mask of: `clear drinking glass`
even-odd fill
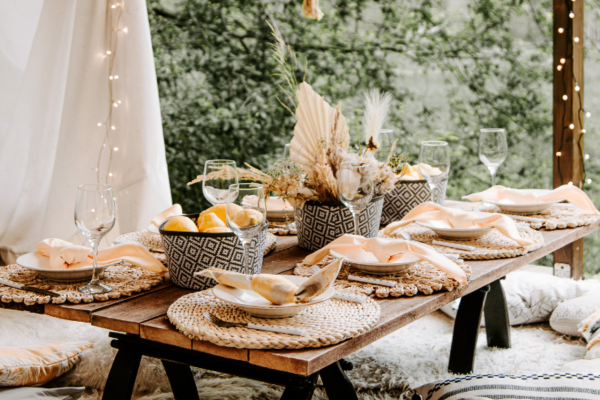
[[[290,159],[291,158],[291,154],[290,149],[291,151],[291,146],[288,142],[288,144],[285,144],[283,154],[283,161],[286,161]]]
[[[495,129],[481,129],[479,136],[479,158],[486,166],[490,172],[492,179],[492,186],[495,186],[495,179],[496,173],[499,167],[507,157],[508,152],[506,136],[504,129]]]
[[[213,205],[222,204],[227,203],[229,190],[230,185],[237,184],[238,180],[236,165],[235,161],[231,160],[209,160],[205,162],[202,184],[203,195]]]
[[[76,226],[91,244],[93,252],[93,273],[91,281],[86,285],[79,288],[79,291],[85,294],[96,294],[107,293],[113,290],[111,286],[101,284],[97,274],[97,259],[98,247],[102,237],[112,229],[115,223],[116,217],[116,210],[111,186],[99,184],[87,184],[78,187],[77,197],[74,216]]]
[[[420,173],[427,181],[430,187],[431,193],[431,201],[435,203],[434,196],[434,191],[437,187],[448,174],[450,169],[450,156],[448,143],[443,141],[426,141],[421,142],[418,167]]]
[[[381,129],[379,135],[379,147],[377,151],[374,156],[375,156],[376,160],[382,163],[386,162],[392,146],[396,138],[392,129]]]
[[[348,207],[352,214],[354,221],[355,235],[360,235],[359,226],[359,214],[367,207],[373,196],[374,187],[371,172],[371,165],[364,163],[345,162],[340,164],[340,168],[337,174],[337,182],[338,198],[344,205]]]
[[[238,238],[242,244],[244,249],[244,273],[249,274],[248,258],[249,248],[253,238],[259,233],[266,223],[266,204],[265,200],[264,189],[262,185],[253,183],[231,184],[228,190],[229,194],[226,209],[226,222],[228,226]]]

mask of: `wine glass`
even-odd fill
[[[379,133],[379,147],[375,155],[376,160],[382,163],[386,162],[395,139],[394,131],[391,129],[381,129]]]
[[[431,201],[435,203],[434,195],[434,191],[448,174],[450,169],[450,159],[448,143],[443,141],[421,141],[418,169],[421,175],[429,184],[431,192]]]
[[[371,165],[367,163],[342,162],[337,174],[337,182],[338,198],[344,205],[348,207],[353,216],[355,235],[360,235],[359,224],[359,215],[367,206],[372,199],[374,188],[373,181],[371,175]]]
[[[287,161],[287,160],[291,159],[291,146],[288,142],[288,144],[285,144],[283,154],[283,161]]]
[[[495,129],[481,129],[479,136],[479,158],[489,170],[492,178],[492,186],[495,186],[495,179],[497,170],[506,158],[508,153],[506,135],[504,129]]]
[[[266,204],[263,185],[254,183],[231,184],[228,191],[226,210],[226,222],[228,226],[238,238],[243,245],[244,253],[244,273],[249,274],[248,258],[249,248],[254,237],[259,233],[266,223]]]
[[[114,200],[111,186],[100,184],[87,184],[78,186],[78,189],[74,217],[77,228],[86,238],[91,244],[93,255],[93,269],[91,281],[86,285],[79,287],[79,291],[85,294],[98,294],[107,293],[113,290],[110,286],[100,283],[97,273],[97,256],[99,244],[103,236],[113,228],[116,218],[116,213]]]
[[[230,185],[239,183],[235,161],[231,160],[209,160],[205,162],[202,184],[202,188],[204,196],[212,205],[223,204],[227,202]]]

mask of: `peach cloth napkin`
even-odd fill
[[[224,285],[246,290],[251,290],[260,295],[274,304],[279,305],[291,303],[305,303],[325,292],[335,280],[341,267],[343,259],[337,259],[312,276],[298,287],[290,281],[279,275],[266,274],[248,275],[216,268],[208,268],[193,275],[210,277]]]
[[[384,235],[389,235],[397,229],[413,222],[417,222],[428,223],[428,221],[443,221],[451,227],[464,229],[475,227],[488,227],[495,228],[505,236],[513,240],[522,246],[527,246],[533,244],[533,241],[522,239],[515,223],[511,218],[505,215],[494,213],[487,213],[484,215],[478,215],[477,213],[444,207],[432,202],[427,202],[419,205],[409,212],[402,220],[391,223],[384,230]]]
[[[429,166],[431,165],[421,163],[417,165],[412,166],[409,164],[407,162],[398,176],[400,180],[422,180],[424,179],[419,170],[419,167],[423,168],[429,176],[435,176],[440,174],[443,172],[438,168]]]
[[[52,238],[50,239],[45,239],[36,246],[36,252],[50,259],[50,268],[55,269],[75,269],[93,265],[92,254],[92,249],[82,246],[76,245],[60,239]],[[155,273],[164,273],[167,271],[163,264],[156,259],[145,247],[135,243],[126,243],[99,250],[97,255],[98,265],[101,266],[121,261],[126,261],[139,267]]]
[[[465,272],[461,270],[458,265],[446,257],[437,252],[431,247],[425,244],[398,239],[382,238],[374,238],[368,239],[364,237],[355,235],[346,234],[333,241],[323,248],[307,256],[303,261],[304,264],[313,265],[317,263],[327,256],[331,250],[344,255],[352,255],[351,261],[370,261],[361,250],[374,255],[380,263],[386,263],[398,261],[406,254],[412,254],[421,259],[430,263],[463,285],[467,284],[467,278]]]
[[[508,200],[517,204],[530,204],[560,200],[566,200],[575,205],[586,213],[593,214],[600,214],[590,199],[582,190],[575,186],[571,185],[563,185],[544,195],[537,194],[531,190],[513,189],[498,185],[481,192],[462,197],[474,202],[479,201],[489,201],[500,202],[504,200]]]
[[[153,218],[151,223],[157,227],[157,228],[166,220],[171,217],[184,214],[183,213],[182,208],[179,204],[175,204],[170,207],[159,214]]]

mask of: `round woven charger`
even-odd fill
[[[286,235],[297,235],[296,227],[295,223],[284,222],[274,221],[269,221],[269,227],[268,232],[269,232],[275,235],[285,236]]]
[[[519,227],[519,233],[522,239],[532,240],[534,243],[528,246],[521,246],[512,240],[503,235],[494,228],[487,234],[478,239],[470,240],[451,240],[439,238],[436,233],[429,229],[421,226],[415,223],[411,223],[394,231],[389,237],[398,238],[402,238],[399,233],[404,232],[410,234],[412,238],[430,245],[440,253],[458,254],[463,259],[473,260],[494,259],[509,258],[523,255],[530,252],[538,249],[543,246],[544,242],[543,236],[538,232],[526,227]],[[449,247],[433,245],[432,240],[438,240],[451,243],[476,247],[476,250],[470,251],[455,249]]]
[[[334,284],[337,290],[367,295],[375,294],[378,298],[397,297],[406,296],[410,297],[420,293],[427,295],[443,290],[451,291],[460,286],[458,282],[428,262],[423,261],[413,264],[406,272],[390,275],[372,275],[360,271],[345,262]],[[362,282],[350,281],[347,278],[350,274],[356,276],[394,281],[398,284],[394,287],[389,287]],[[295,275],[308,277],[316,273],[308,266],[300,264],[294,270]],[[469,280],[472,273],[470,267],[461,260],[457,260],[456,263],[466,274]],[[334,257],[328,256],[316,265],[321,266],[326,265],[333,261]]]
[[[130,295],[145,290],[162,283],[163,279],[162,275],[133,266],[128,266],[121,264],[107,267],[100,276],[102,283],[113,287],[113,291],[105,294],[85,295],[78,291],[79,287],[88,283],[87,281],[70,283],[55,282],[48,280],[31,270],[13,264],[6,266],[0,266],[0,278],[30,286],[52,291],[62,295],[58,297],[53,297],[0,285],[0,300],[5,303],[11,302],[22,303],[27,305],[52,303],[61,304],[66,302],[75,303],[99,301],[104,301]]]
[[[166,264],[166,257],[164,254],[164,249],[162,243],[161,235],[145,231],[136,231],[119,236],[113,241],[116,243],[137,243],[150,249],[150,250],[156,258],[164,264]],[[273,234],[269,233],[267,235],[264,253],[265,256],[274,249],[276,245],[276,238]]]
[[[176,328],[192,339],[205,340],[220,346],[250,349],[294,349],[322,347],[335,344],[350,338],[359,336],[370,330],[378,322],[381,311],[379,306],[373,299],[368,299],[362,304],[333,299],[310,306],[293,317],[277,319],[266,319],[253,317],[233,305],[220,301],[214,297],[211,290],[188,294],[180,298],[169,307],[167,315]],[[201,315],[207,311],[228,322],[244,323],[253,322],[269,325],[287,326],[306,329],[307,335],[301,336],[249,329],[245,327],[219,328]]]

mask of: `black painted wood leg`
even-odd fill
[[[507,348],[511,348],[510,328],[508,312],[505,295],[500,279],[490,284],[490,291],[487,295],[484,308],[484,313],[486,332],[488,347]]]
[[[168,361],[163,359],[162,362],[170,384],[175,400],[199,400],[199,397],[197,387],[190,366],[175,362]]]
[[[339,361],[326,367],[320,371],[321,378],[327,395],[330,400],[358,400],[356,392],[352,383],[343,371]]]
[[[319,374],[316,373],[298,381],[296,380],[291,384],[286,385],[285,389],[280,399],[283,400],[308,400],[312,399],[316,386]]]
[[[467,295],[462,298],[460,304],[455,321],[448,368],[449,372],[459,374],[467,374],[473,371],[474,359],[477,341],[481,320],[482,313],[487,293],[490,289],[488,285]]]
[[[102,400],[130,400],[132,396],[135,382],[141,360],[142,354],[127,348],[119,348],[121,343],[114,339],[111,344],[119,350],[113,362],[105,387]]]

